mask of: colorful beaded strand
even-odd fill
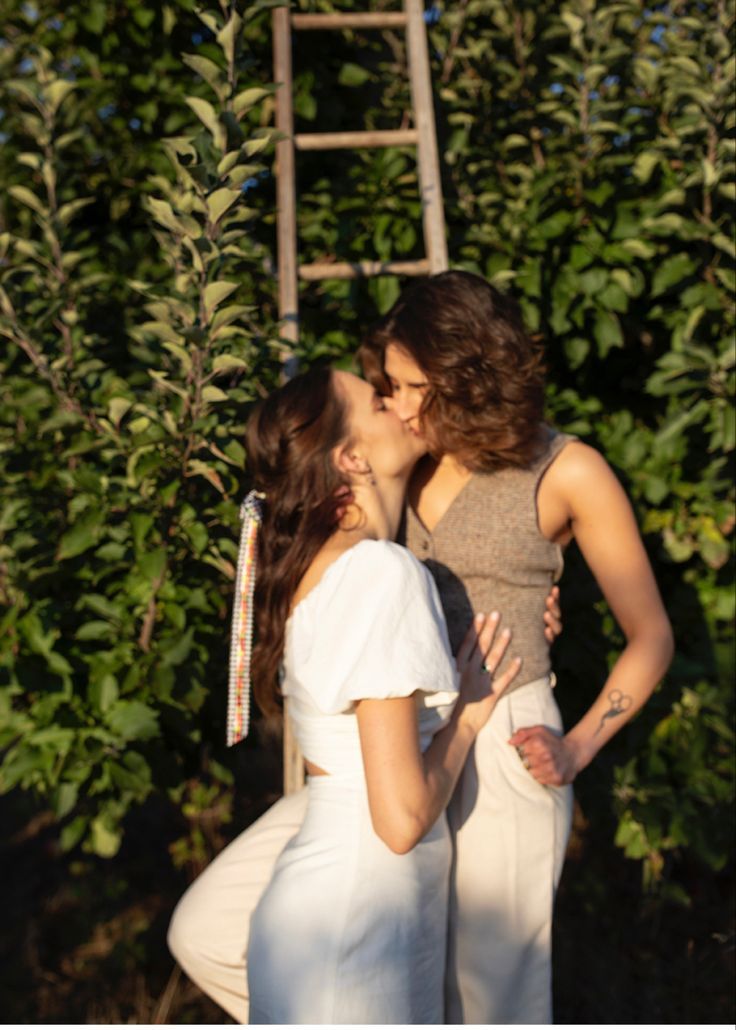
[[[228,692],[227,735],[227,746],[232,746],[247,736],[249,727],[250,705],[250,678],[253,635],[253,604],[256,576],[257,533],[262,520],[260,500],[265,496],[252,490],[241,505],[240,516],[242,523],[236,577],[231,634]]]

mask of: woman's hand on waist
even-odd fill
[[[456,711],[456,717],[460,723],[469,725],[476,735],[488,720],[501,696],[519,672],[522,663],[520,658],[514,658],[502,674],[495,676],[511,640],[511,630],[505,629],[498,634],[500,616],[496,611],[488,615],[478,614],[470,626],[457,655],[457,668],[460,675],[460,688]]]
[[[508,743],[516,749],[520,759],[531,775],[541,784],[547,786],[560,786],[572,783],[576,776],[587,763],[581,753],[576,742],[565,736],[559,736],[543,724],[519,729],[513,734]]]

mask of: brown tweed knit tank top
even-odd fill
[[[430,534],[411,507],[407,505],[405,545],[426,565],[436,581],[444,610],[453,652],[457,651],[475,612],[500,611],[503,625],[511,628],[513,635],[506,661],[517,655],[523,658],[523,665],[510,690],[550,673],[549,646],[544,636],[544,603],[551,586],[563,572],[562,549],[542,536],[537,523],[536,493],[543,474],[567,442],[574,438],[549,429],[544,452],[526,468],[507,468],[491,473],[476,473],[469,480]]]

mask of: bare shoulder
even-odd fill
[[[583,482],[617,480],[610,466],[601,453],[591,446],[577,440],[573,440],[564,446],[550,466],[545,478],[561,486],[568,484],[577,488],[581,486]]]
[[[599,525],[609,524],[616,512],[628,518],[629,503],[621,484],[603,455],[595,448],[574,439],[566,444],[548,468],[541,481],[537,500],[540,529],[547,538],[563,545],[567,544],[580,528],[581,520],[594,520]]]

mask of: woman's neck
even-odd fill
[[[459,478],[470,478],[473,472],[454,455],[445,453],[436,460],[436,467],[439,472],[450,474]]]
[[[342,520],[340,526],[333,539],[343,547],[348,547],[365,539],[384,540],[394,540],[397,535],[403,514],[409,474],[403,476],[384,479],[378,478],[375,482],[354,484],[353,488],[354,503],[350,506]]]

